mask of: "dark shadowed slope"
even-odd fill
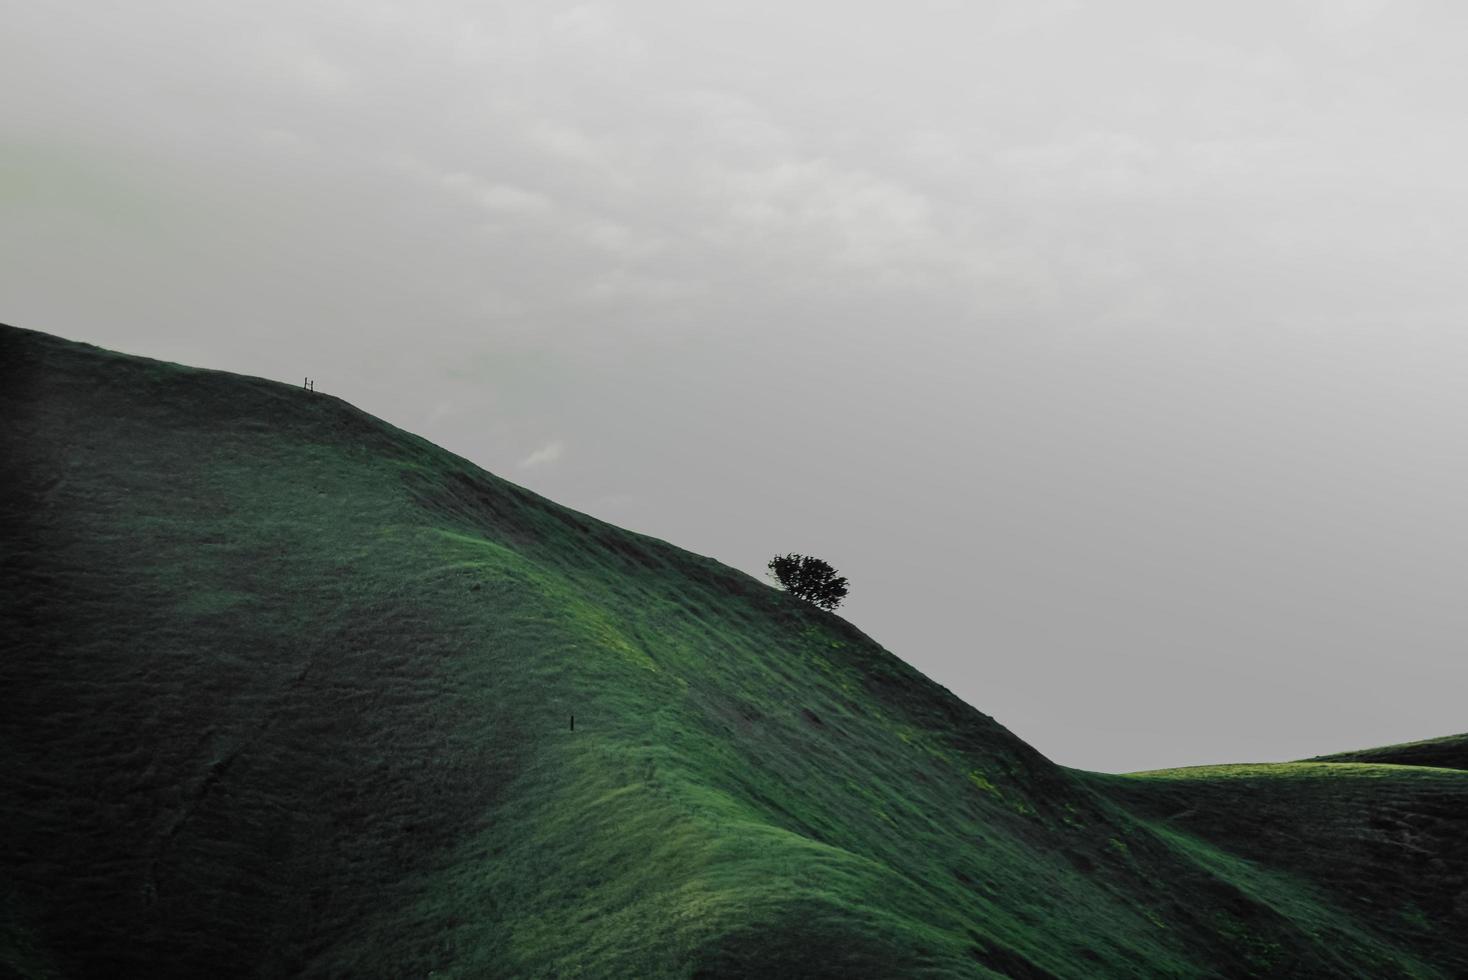
[[[1308,761],[1327,762],[1371,762],[1468,770],[1468,733],[1452,736],[1316,757]]]
[[[725,566],[555,505],[333,398],[265,381],[129,357],[23,330],[0,328],[3,656],[0,666],[0,965],[18,977],[834,976],[851,977],[1453,976],[1468,967],[1463,851],[1468,773],[1401,777],[1393,766],[1321,766],[1271,775],[1098,777],[1061,769],[848,626]],[[1399,842],[1339,868],[1322,855],[1361,840]],[[1270,834],[1257,835],[1238,813],[1268,812]]]
[[[1315,926],[1323,935],[1343,926],[1310,907],[1324,904],[1350,912],[1355,933],[1398,948],[1419,948],[1450,976],[1460,976],[1468,965],[1468,803],[1464,773],[1450,770],[1362,764],[1289,763],[1265,765],[1210,766],[1122,776],[1088,776],[1161,834],[1173,837],[1225,876],[1250,888],[1271,907]]]

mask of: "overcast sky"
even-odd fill
[[[0,0],[0,320],[135,353],[295,382],[308,373],[326,390],[558,501],[756,573],[777,550],[822,555],[852,579],[849,620],[1060,763],[1107,770],[1293,757],[1468,730],[1468,303],[1463,265],[1468,252],[1468,6],[1447,1],[1291,0],[1245,3],[673,0],[611,2]]]

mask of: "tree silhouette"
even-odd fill
[[[837,607],[848,593],[847,578],[838,576],[832,565],[818,558],[792,553],[784,555],[777,555],[768,562],[768,567],[775,578],[787,592],[828,611]]]

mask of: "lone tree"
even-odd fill
[[[848,594],[847,579],[839,576],[831,565],[818,558],[793,553],[784,555],[777,555],[768,562],[768,567],[775,578],[786,591],[797,597],[821,608],[830,610],[836,608]]]

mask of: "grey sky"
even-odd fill
[[[290,380],[310,373],[327,390],[559,501],[757,573],[776,550],[826,556],[853,580],[847,618],[1061,763],[1104,770],[1299,756],[1463,730],[1468,631],[1468,403],[1463,256],[1468,254],[1468,8],[1448,2],[828,2],[260,2],[0,3],[0,320],[152,356]]]

